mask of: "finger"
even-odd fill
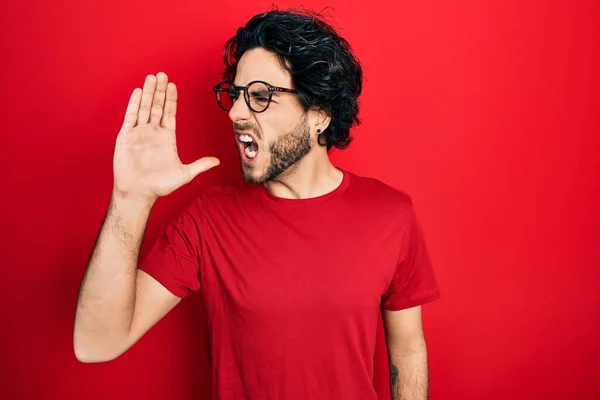
[[[150,118],[150,123],[154,123],[158,125],[160,123],[163,112],[164,105],[168,79],[167,75],[163,72],[159,72],[156,77],[157,79],[156,91],[155,91],[152,103]]]
[[[132,128],[135,126],[137,120],[141,97],[142,97],[142,88],[135,88],[132,93],[130,97],[129,102],[125,114],[124,120],[121,129],[125,129]]]
[[[173,82],[169,82],[167,87],[166,94],[166,98],[163,116],[161,126],[168,129],[175,130],[176,124],[176,119],[177,99],[178,95],[176,86]]]
[[[190,164],[184,166],[186,171],[185,176],[185,183],[189,183],[193,179],[199,174],[219,165],[221,161],[215,157],[204,157]]]
[[[150,111],[153,97],[156,86],[156,77],[153,75],[147,75],[143,88],[143,90],[140,107],[139,109],[137,123],[140,124],[144,124],[148,123],[149,119]]]

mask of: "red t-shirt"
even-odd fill
[[[221,400],[269,400],[274,399],[297,400],[363,400],[378,399],[373,384],[373,364],[378,318],[382,307],[393,310],[408,308],[438,299],[440,295],[425,241],[413,208],[410,196],[379,181],[342,170],[345,176],[340,186],[328,194],[315,198],[297,200],[274,197],[264,186],[241,183],[224,187],[214,186],[207,188],[171,223],[140,266],[177,296],[184,298],[196,291],[201,291],[206,309],[213,398]]]

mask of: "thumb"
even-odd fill
[[[184,183],[188,183],[201,173],[219,165],[221,161],[215,157],[204,157],[190,164],[184,165],[186,182]]]

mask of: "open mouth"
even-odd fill
[[[244,155],[250,160],[254,159],[258,153],[258,146],[251,136],[244,134],[239,134],[238,139],[241,143]]]

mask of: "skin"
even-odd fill
[[[132,346],[181,301],[148,274],[137,269],[140,247],[151,209],[158,198],[168,195],[200,174],[218,165],[220,161],[213,157],[205,157],[185,166],[178,157],[175,140],[177,93],[176,87],[162,71],[156,75],[148,75],[142,87],[134,90],[129,101],[122,126],[116,141],[113,163],[115,181],[110,203],[82,282],[76,310],[73,340],[75,357],[82,362],[104,362],[118,357]],[[325,147],[315,146],[317,139],[316,129],[325,130],[330,120],[325,114],[314,110],[304,114],[296,96],[278,96],[267,111],[258,115],[251,112],[242,101],[237,101],[229,113],[232,123],[249,125],[259,137],[259,158],[254,168],[244,169],[246,179],[261,181],[274,195],[287,198],[305,198],[323,195],[333,190],[341,183],[343,173],[330,164]],[[291,87],[291,80],[274,55],[261,49],[245,53],[238,66],[236,83],[241,84],[252,79],[262,79],[276,86]],[[265,173],[275,164],[280,164],[276,156],[289,153],[299,156],[293,145],[298,137],[307,140],[307,135],[311,146],[298,161],[289,165],[270,180],[265,181]]]
[[[115,181],[109,207],[82,282],[76,312],[73,339],[75,357],[82,362],[105,362],[118,357],[132,346],[181,301],[148,274],[137,269],[140,247],[151,209],[158,198],[166,196],[204,172],[220,164],[215,157],[205,157],[187,165],[182,164],[177,154],[175,137],[177,94],[177,87],[162,73],[148,75],[142,88],[136,88],[132,93],[116,143],[113,164]],[[331,121],[327,115],[315,110],[304,112],[295,94],[283,93],[274,96],[268,110],[262,113],[253,113],[240,96],[228,114],[234,128],[251,131],[257,139],[259,149],[255,165],[242,165],[243,176],[249,182],[262,184],[275,196],[292,199],[311,198],[329,193],[341,184],[343,175],[330,161],[325,147],[317,144],[318,136],[317,129],[325,130]],[[420,308],[399,311],[385,311],[386,338],[390,357],[394,399],[425,399],[427,395],[426,349],[422,333]],[[263,49],[255,49],[244,53],[238,65],[235,84],[242,86],[253,80],[264,80],[275,86],[293,88],[290,76],[280,64],[275,55]]]
[[[390,366],[390,372],[392,400],[428,400],[428,367],[427,348],[423,332],[421,309],[420,305],[409,309],[395,311],[383,310],[383,318],[386,334],[386,341]]]
[[[73,337],[74,354],[82,362],[99,362],[112,360],[127,350],[149,329],[181,301],[147,274],[137,269],[140,246],[151,209],[158,198],[167,195],[189,182],[196,176],[219,164],[219,160],[213,157],[205,157],[187,165],[182,164],[178,156],[175,137],[177,89],[164,73],[147,76],[142,88],[137,88],[132,92],[125,114],[124,121],[117,137],[113,159],[114,184],[110,203],[82,282],[76,310]]]
[[[298,199],[320,196],[333,190],[342,182],[342,173],[331,164],[325,147],[317,144],[318,137],[317,129],[325,130],[331,121],[326,114],[319,111],[311,110],[305,113],[295,94],[287,93],[275,93],[268,109],[261,113],[254,113],[247,106],[241,95],[228,113],[235,128],[251,131],[256,136],[259,149],[255,165],[249,166],[242,163],[242,173],[248,182],[264,184],[268,190],[276,196],[285,198]],[[290,75],[280,64],[275,54],[261,48],[257,48],[244,53],[239,62],[234,84],[242,87],[253,80],[264,80],[272,85],[287,88],[293,88]],[[284,159],[292,159],[285,163]]]

